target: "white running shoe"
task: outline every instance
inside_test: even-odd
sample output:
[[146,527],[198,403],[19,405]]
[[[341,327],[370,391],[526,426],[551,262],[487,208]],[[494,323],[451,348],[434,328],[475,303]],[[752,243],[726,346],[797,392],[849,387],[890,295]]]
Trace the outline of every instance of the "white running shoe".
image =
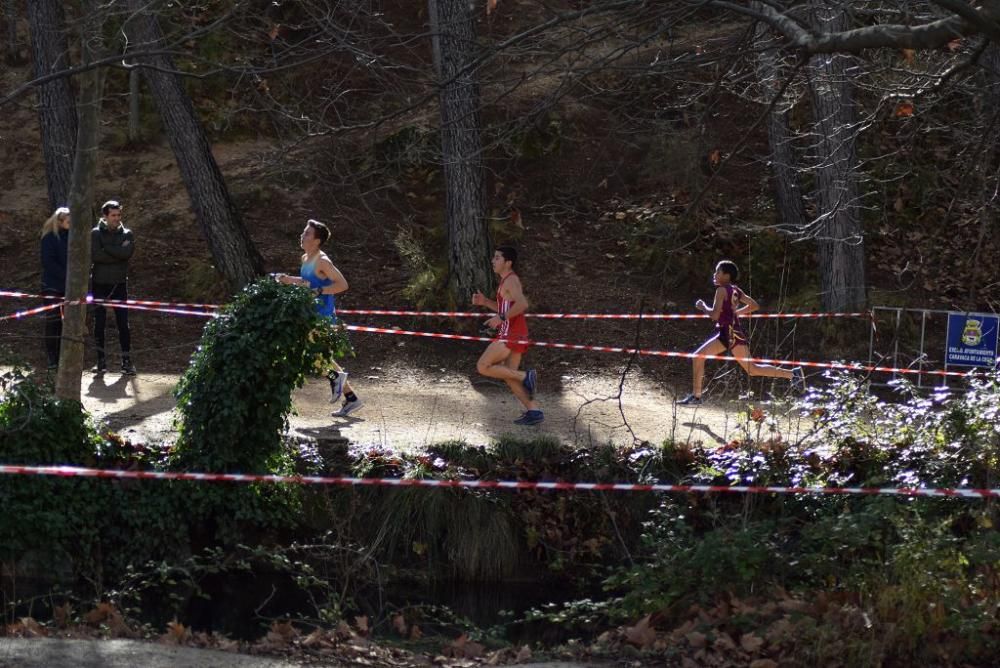
[[347,380],[348,375],[346,371],[341,371],[333,375],[327,377],[330,383],[331,393],[330,403],[337,403],[342,397],[344,386]]
[[345,417],[359,409],[364,405],[363,401],[359,398],[353,401],[345,400],[340,409],[332,413],[332,416],[339,417]]

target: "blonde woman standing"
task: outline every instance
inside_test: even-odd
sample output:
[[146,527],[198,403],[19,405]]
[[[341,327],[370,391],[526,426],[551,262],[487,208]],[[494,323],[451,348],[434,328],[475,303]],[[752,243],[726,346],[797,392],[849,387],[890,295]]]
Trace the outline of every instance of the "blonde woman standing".
[[[51,297],[63,298],[65,293],[68,250],[68,239],[70,223],[70,209],[60,206],[44,223],[41,232],[42,294]],[[49,369],[54,369],[58,367],[62,328],[62,308],[45,311],[44,328],[44,343]]]

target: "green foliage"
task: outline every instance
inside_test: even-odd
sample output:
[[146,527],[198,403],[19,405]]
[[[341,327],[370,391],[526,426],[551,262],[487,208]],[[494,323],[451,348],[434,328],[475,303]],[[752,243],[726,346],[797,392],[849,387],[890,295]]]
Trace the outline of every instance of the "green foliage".
[[344,330],[316,313],[314,295],[305,288],[264,280],[248,286],[206,326],[201,343],[176,390],[180,418],[178,442],[171,456],[171,466],[210,471],[291,472],[291,462],[282,440],[292,402],[291,392],[303,384],[308,374],[327,373],[333,360],[348,354],[351,349]]
[[[576,608],[576,620],[597,616],[608,620],[635,619],[647,613],[666,611],[680,616],[689,605],[786,590],[801,591],[807,600],[817,592],[835,593],[857,604],[871,633],[859,639],[850,623],[826,623],[818,617],[796,630],[803,639],[795,651],[801,660],[829,660],[833,655],[820,648],[837,645],[853,665],[869,664],[862,657],[891,656],[918,664],[936,661],[938,642],[952,642],[950,653],[975,661],[997,649],[989,631],[996,622],[995,601],[1000,592],[1000,534],[996,509],[974,501],[880,497],[755,497],[668,497],[649,515],[634,564],[618,569],[604,584],[615,597],[601,603]],[[803,444],[786,444],[773,438],[755,439],[750,429],[745,440],[714,449],[697,451],[671,443],[649,461],[647,469],[680,480],[726,484],[995,487],[1000,425],[1000,377],[994,375],[972,382],[964,395],[923,397],[902,383],[893,403],[869,395],[863,381],[847,374],[832,374],[833,383],[813,391],[802,406],[818,421],[813,434]],[[547,614],[568,615],[569,606]]]
[[519,553],[517,518],[509,509],[509,500],[496,494],[462,490],[404,489],[388,495],[382,491],[366,494],[364,504],[368,521],[379,518],[377,533],[371,546],[383,554],[405,554],[409,552],[438,574],[468,581],[498,581],[513,574],[518,563]]
[[[480,489],[427,490],[371,488],[335,499],[331,515],[361,518],[352,529],[357,542],[373,545],[381,558],[396,564],[408,564],[444,577],[484,581],[500,580],[522,569],[541,566],[549,572],[580,578],[592,574],[605,559],[621,559],[623,544],[639,531],[634,519],[648,506],[649,497],[613,496],[536,491],[510,492]],[[348,472],[354,476],[452,479],[617,480],[635,478],[630,451],[602,445],[587,449],[573,449],[551,438],[522,439],[504,435],[488,447],[471,446],[463,442],[447,442],[433,446],[427,454],[396,453],[370,448],[354,455]]]
[[[177,389],[181,415],[180,438],[173,451],[142,449],[113,434],[101,434],[78,402],[62,402],[18,370],[0,378],[0,462],[41,465],[58,464],[105,467],[178,468],[214,471],[235,470],[258,473],[294,474],[297,455],[281,440],[294,388],[301,385],[307,373],[326,371],[332,358],[350,350],[345,334],[315,313],[314,297],[308,290],[268,281],[249,287],[206,328],[204,341]],[[116,481],[22,476],[3,480],[0,496],[6,519],[0,526],[0,558],[16,560],[29,556],[36,567],[59,554],[69,555],[74,572],[92,583],[99,592],[130,564],[154,558],[179,558],[199,547],[272,541],[274,531],[297,527],[304,491],[295,487],[251,485],[209,485],[186,482]]]
[[[98,532],[100,509],[94,505],[98,498],[107,499],[108,495],[103,493],[104,483],[82,479],[64,480],[50,477],[4,476],[0,488],[0,505],[5,519],[0,524],[0,560],[17,559],[30,550],[40,550],[48,553],[89,551]],[[0,462],[12,465],[93,465],[101,448],[101,439],[79,402],[58,400],[19,368],[0,375]]]
[[[409,275],[409,279],[401,294],[418,308],[424,308],[437,303],[449,293],[446,289],[448,273],[448,268],[446,262],[432,258],[424,246],[411,229],[401,227],[394,240],[395,247]],[[428,245],[440,246],[442,238],[431,239]]]
[[211,614],[212,626],[227,633],[254,638],[267,628],[274,617],[290,618],[297,624],[312,626],[333,626],[343,619],[348,611],[361,609],[359,599],[365,588],[373,585],[384,586],[378,566],[363,547],[347,544],[330,534],[306,543],[292,542],[287,545],[211,547],[192,555],[172,560],[158,559],[126,567],[115,588],[107,592],[106,599],[137,625],[143,623],[153,630],[162,629],[171,619],[184,619],[193,606]]
[[[309,374],[329,372],[331,361],[351,352],[345,331],[316,313],[314,294],[305,288],[263,280],[248,286],[205,327],[202,342],[176,389],[179,414],[179,437],[167,463],[171,468],[217,472],[228,471],[289,475],[295,472],[294,456],[282,438],[292,406],[292,391],[302,385]],[[304,491],[292,487],[255,484],[231,487],[193,485],[185,497],[192,519],[201,522],[196,538],[199,545],[268,539],[261,532],[280,530],[297,526]]]
[[518,158],[532,160],[539,160],[559,151],[565,135],[564,121],[556,113],[548,112],[538,116],[520,132],[515,135],[511,143],[510,149]]

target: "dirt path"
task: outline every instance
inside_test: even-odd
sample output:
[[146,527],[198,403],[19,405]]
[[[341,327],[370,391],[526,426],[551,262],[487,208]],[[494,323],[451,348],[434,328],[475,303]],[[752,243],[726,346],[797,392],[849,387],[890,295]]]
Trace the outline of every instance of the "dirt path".
[[[715,400],[697,408],[675,407],[672,395],[654,381],[639,375],[630,376],[618,401],[618,376],[562,376],[555,391],[540,390],[538,398],[547,418],[543,424],[533,427],[516,426],[511,421],[521,413],[520,406],[503,386],[483,379],[464,377],[444,370],[398,371],[377,370],[353,380],[366,406],[348,418],[332,417],[326,380],[311,380],[295,394],[291,427],[306,436],[340,436],[357,445],[387,447],[402,451],[422,448],[437,442],[460,439],[473,444],[485,444],[506,433],[522,436],[549,435],[568,443],[584,446],[597,443],[631,444],[636,439],[660,444],[669,437],[679,441],[700,441],[708,445],[723,444],[745,433],[747,402]],[[132,439],[147,442],[170,441],[175,414],[172,392],[179,376],[170,374],[144,373],[132,378],[110,373],[102,377],[85,374],[81,391],[86,409]],[[806,427],[786,402],[753,403],[765,409],[784,438],[796,439]],[[758,424],[752,423],[753,436],[758,436]]]
[[[337,659],[326,660],[315,657],[298,660],[294,658],[285,659],[187,647],[177,647],[160,643],[129,640],[91,640],[48,638],[0,638],[0,668],[132,668],[139,666],[146,668],[300,668],[304,666],[320,667],[349,665]],[[613,665],[608,663],[556,662],[520,664],[521,668],[599,668]],[[386,665],[366,658],[364,662],[350,665]],[[471,662],[455,661],[448,665],[471,665]],[[436,665],[427,659],[426,666]],[[404,665],[394,661],[391,665]]]

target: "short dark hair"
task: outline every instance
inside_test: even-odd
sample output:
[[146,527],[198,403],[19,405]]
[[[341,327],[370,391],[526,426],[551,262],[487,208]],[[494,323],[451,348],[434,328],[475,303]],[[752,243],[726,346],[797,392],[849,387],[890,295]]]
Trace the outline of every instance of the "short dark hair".
[[727,260],[722,260],[717,265],[717,270],[721,271],[729,276],[730,281],[735,282],[739,277],[739,270],[737,266],[734,262]]
[[512,245],[500,245],[495,248],[495,251],[501,253],[504,259],[511,262],[512,269],[515,265],[518,258],[518,252]]
[[110,210],[121,210],[122,206],[117,200],[108,200],[102,205],[101,209],[102,215],[107,215]]
[[311,227],[319,240],[321,245],[325,243],[330,238],[331,233],[327,225],[319,221],[310,218],[307,222],[307,226]]

